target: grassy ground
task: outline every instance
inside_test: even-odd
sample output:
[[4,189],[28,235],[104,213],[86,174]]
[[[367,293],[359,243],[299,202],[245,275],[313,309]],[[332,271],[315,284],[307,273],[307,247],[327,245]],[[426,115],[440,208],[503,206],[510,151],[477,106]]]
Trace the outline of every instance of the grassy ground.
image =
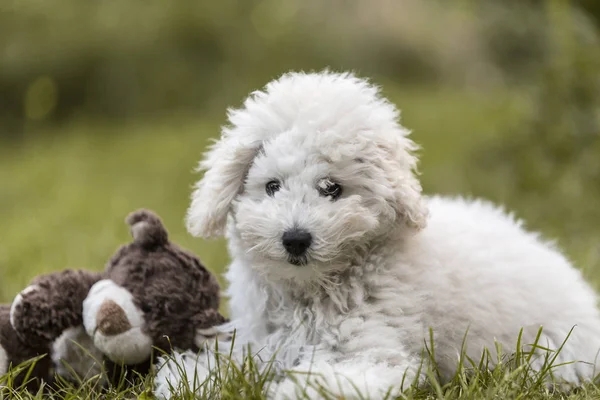
[[[74,123],[16,143],[0,143],[0,300],[7,302],[37,274],[67,268],[87,268],[100,270],[119,245],[130,240],[123,218],[132,210],[142,207],[153,209],[162,216],[173,241],[196,252],[209,268],[218,273],[226,266],[227,258],[222,240],[207,242],[191,238],[185,231],[183,221],[191,185],[197,177],[191,172],[209,138],[217,135],[223,115],[202,119],[176,118],[117,126],[94,123]],[[501,139],[501,134],[520,121],[527,105],[518,93],[504,91],[476,93],[439,88],[422,89],[399,88],[383,83],[389,97],[403,109],[404,123],[414,130],[414,139],[423,146],[421,169],[425,190],[431,192],[483,195],[473,183],[496,178],[472,169],[471,159],[479,147]],[[448,386],[442,387],[433,379],[431,388],[409,391],[406,398],[499,398],[600,398],[600,389],[590,386],[569,394],[547,392],[544,387],[525,377],[525,368],[512,362],[492,373],[483,372],[472,380],[460,375]],[[577,235],[561,231],[561,226],[549,226],[537,221],[532,226],[558,238],[568,253],[586,273],[596,287],[600,285],[600,275],[592,267],[598,267],[597,236]],[[262,383],[248,377],[248,372],[235,371],[220,380],[219,392],[226,398],[258,398]],[[510,191],[510,185],[506,185],[506,197],[501,190],[495,192],[496,201],[506,199],[521,217],[535,216],[538,208]],[[65,399],[97,397],[92,382],[78,390],[71,389],[58,396]],[[129,398],[147,395],[147,380],[144,386],[108,393],[107,398]],[[498,178],[497,186],[506,184]]]

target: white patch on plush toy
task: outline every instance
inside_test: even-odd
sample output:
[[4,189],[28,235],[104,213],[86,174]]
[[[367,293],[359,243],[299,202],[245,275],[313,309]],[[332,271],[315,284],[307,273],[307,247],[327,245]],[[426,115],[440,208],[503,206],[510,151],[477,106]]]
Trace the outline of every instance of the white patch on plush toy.
[[129,365],[133,365],[141,363],[145,361],[150,357],[152,349],[152,340],[142,332],[140,328],[134,328],[122,334],[115,336],[107,336],[97,333],[94,338],[96,346],[102,350],[108,358],[117,363],[121,363]]
[[133,295],[126,289],[116,284],[112,280],[104,279],[94,284],[83,304],[83,318],[86,331],[94,340],[94,345],[104,353],[111,361],[132,365],[145,361],[150,357],[152,349],[152,339],[142,331],[145,321],[142,313],[133,302]]
[[103,353],[94,345],[93,340],[87,333],[83,327],[80,326],[67,329],[55,341],[52,346],[52,359],[55,367],[56,373],[62,376],[70,376],[74,371],[80,379],[86,380],[98,375],[102,372],[102,367]]
[[31,285],[26,288],[19,293],[17,295],[13,301],[11,305],[10,311],[9,316],[10,314],[10,320],[11,326],[15,327],[15,323],[14,316],[17,305],[19,305],[23,300],[23,296],[29,293],[38,289],[38,285]]
[[0,376],[4,375],[8,370],[8,356],[4,348],[0,345]]
[[148,235],[148,230],[150,226],[149,222],[143,221],[139,221],[131,226],[131,233],[135,241],[143,240],[144,237]]

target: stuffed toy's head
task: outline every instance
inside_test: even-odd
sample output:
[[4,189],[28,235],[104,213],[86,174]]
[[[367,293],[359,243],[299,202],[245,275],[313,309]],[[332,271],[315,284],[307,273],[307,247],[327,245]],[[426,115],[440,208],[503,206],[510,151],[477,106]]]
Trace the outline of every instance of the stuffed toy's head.
[[45,366],[47,373],[41,374],[46,382],[50,382],[54,372],[68,380],[84,379],[99,374],[103,355],[95,347],[83,328],[82,304],[93,284],[102,278],[100,273],[81,270],[66,270],[35,277],[27,288],[20,292],[15,298],[2,328],[7,339],[11,331],[14,335],[13,342],[21,344],[12,348],[11,360],[25,361],[33,355],[46,355],[36,363]]
[[198,350],[202,338],[206,338],[212,327],[226,321],[219,313],[219,287],[215,278],[192,253],[182,249],[169,241],[167,232],[158,216],[147,210],[139,210],[126,217],[133,237],[133,242],[120,248],[107,264],[103,278],[93,285],[83,303],[83,320],[86,331],[91,336],[96,347],[113,362],[131,365],[148,363],[154,347],[168,352],[173,348]]
[[[39,346],[32,345],[22,341],[10,323],[10,305],[0,305],[0,377],[8,372],[10,366],[15,367],[24,362],[36,357],[42,356],[50,352],[48,346],[43,345]],[[50,380],[51,360],[47,357],[43,357],[37,360],[33,366],[29,379],[26,386],[31,390],[37,390],[42,381],[48,382]],[[14,377],[13,387],[19,387],[23,382],[26,373],[25,371]],[[2,386],[2,382],[0,382],[0,391]],[[0,392],[0,399],[2,395]]]
[[81,270],[65,270],[59,272],[38,276],[31,281],[30,285],[16,296],[12,305],[10,318],[12,325],[20,336],[22,340],[34,346],[47,346],[59,338],[67,329],[82,326],[82,303],[94,283],[101,279],[101,273]]

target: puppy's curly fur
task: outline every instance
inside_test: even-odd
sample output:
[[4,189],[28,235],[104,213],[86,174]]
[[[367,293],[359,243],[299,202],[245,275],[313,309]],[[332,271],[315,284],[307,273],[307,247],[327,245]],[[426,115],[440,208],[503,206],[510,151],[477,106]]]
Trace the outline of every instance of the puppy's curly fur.
[[[600,341],[600,321],[595,295],[576,270],[555,247],[523,229],[520,222],[488,202],[421,196],[421,187],[415,174],[417,146],[409,139],[409,132],[399,124],[399,112],[372,84],[351,74],[326,72],[318,73],[288,73],[247,98],[242,108],[228,111],[230,124],[199,165],[206,175],[196,185],[188,215],[189,232],[204,237],[227,235],[232,262],[227,273],[232,322],[221,329],[237,329],[237,347],[232,350],[235,360],[249,342],[263,353],[262,361],[274,357],[281,368],[313,373],[307,378],[324,386],[335,395],[352,396],[357,391],[377,399],[389,389],[418,377],[423,346],[433,328],[437,366],[443,378],[451,377],[457,365],[466,331],[466,355],[478,360],[484,347],[494,349],[494,339],[506,349],[514,349],[521,328],[523,345],[533,343],[540,326],[544,326],[540,344],[556,350],[574,326],[574,330],[555,363],[577,361],[555,368],[554,377],[574,384],[591,378]],[[195,354],[179,354],[177,360],[184,362],[188,376],[206,376],[212,355],[210,351],[197,358]],[[168,396],[169,383],[177,387],[179,373],[176,367],[165,361],[156,379],[158,396]],[[287,248],[282,234],[302,231],[303,263],[292,262],[300,250]],[[291,378],[284,378],[271,394],[276,398],[293,397],[297,387]]]

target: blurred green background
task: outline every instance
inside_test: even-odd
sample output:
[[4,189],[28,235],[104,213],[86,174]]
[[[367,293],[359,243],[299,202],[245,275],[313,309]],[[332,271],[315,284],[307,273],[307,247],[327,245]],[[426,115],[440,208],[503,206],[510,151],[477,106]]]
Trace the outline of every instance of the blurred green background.
[[198,178],[192,171],[210,138],[217,136],[228,106],[238,106],[248,93],[288,70],[353,70],[382,86],[385,94],[402,109],[404,123],[423,147],[421,169],[425,192],[483,197],[502,203],[550,239],[554,239],[600,289],[600,1],[519,0],[441,1],[404,0],[400,1],[233,0],[207,1],[65,1],[4,0],[0,6],[0,300],[9,301],[36,274],[67,268],[101,269],[119,245],[130,240],[123,218],[134,209],[147,206],[162,215],[174,241],[196,252],[211,269],[221,271],[228,261],[222,240],[206,242],[189,237],[183,224],[191,184]]

